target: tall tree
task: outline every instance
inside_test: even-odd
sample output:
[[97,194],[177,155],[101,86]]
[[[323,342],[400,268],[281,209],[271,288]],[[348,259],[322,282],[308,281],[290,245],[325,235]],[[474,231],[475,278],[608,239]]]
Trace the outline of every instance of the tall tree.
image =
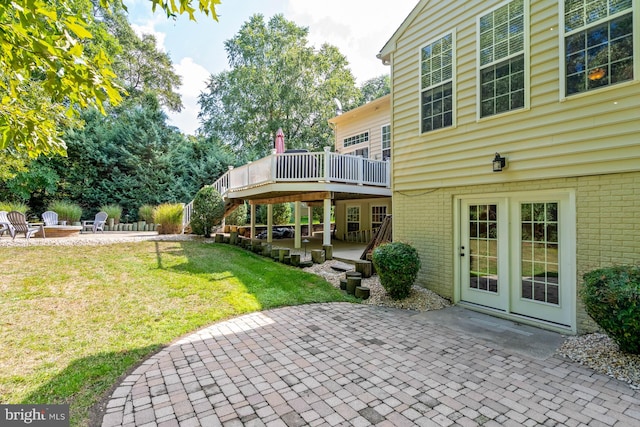
[[147,93],[152,93],[156,95],[161,105],[170,110],[178,112],[182,109],[181,96],[176,91],[181,84],[181,77],[173,70],[171,58],[166,52],[162,52],[157,48],[155,36],[148,34],[139,36],[134,32],[125,15],[122,11],[115,11],[104,16],[110,33],[114,35],[119,45],[118,51],[113,60],[113,69],[120,83],[125,88],[128,97],[140,97]]
[[390,93],[390,77],[388,74],[384,74],[377,77],[372,78],[368,80],[363,83],[360,89],[362,96],[359,105],[363,105],[367,103]]
[[273,146],[276,130],[281,127],[284,132],[287,147],[317,150],[331,142],[331,131],[326,120],[334,115],[333,98],[337,98],[349,106],[357,101],[358,93],[354,78],[348,67],[348,62],[336,47],[326,44],[317,49],[307,44],[308,29],[299,26],[277,14],[266,23],[263,16],[258,14],[253,16],[244,24],[236,35],[225,43],[231,69],[211,76],[207,89],[200,97],[201,112],[199,116],[202,124],[200,131],[204,135],[217,137],[249,160],[265,155]]
[[[66,148],[61,132],[63,125],[69,123],[69,118],[77,118],[81,110],[93,106],[104,113],[106,105],[119,103],[121,98],[110,63],[109,55],[101,48],[96,53],[84,49],[93,36],[91,29],[94,21],[92,1],[60,0],[0,0],[0,91],[3,95],[0,99],[0,151],[11,147],[16,154],[25,153],[33,159],[41,154],[64,154]],[[161,8],[169,17],[185,13],[195,21],[195,2],[200,11],[217,19],[216,8],[221,0],[150,0],[153,9]],[[99,0],[101,7],[106,8],[113,4],[123,7],[122,0]]]

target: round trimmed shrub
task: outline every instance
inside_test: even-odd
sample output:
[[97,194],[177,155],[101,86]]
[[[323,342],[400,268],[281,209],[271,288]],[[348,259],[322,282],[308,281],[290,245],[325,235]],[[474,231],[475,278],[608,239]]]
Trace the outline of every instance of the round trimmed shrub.
[[607,268],[597,269],[583,275],[584,282],[581,294],[587,312],[604,331],[614,340],[618,343],[620,349],[625,352],[635,354],[640,354],[640,266],[617,266]]
[[199,190],[194,199],[193,204],[193,212],[191,218],[191,226],[193,233],[207,237],[210,237],[212,231],[216,226],[220,225],[224,215],[224,202],[219,192],[212,186],[205,186]]
[[416,278],[421,266],[421,262],[416,249],[408,244],[399,242],[393,242],[380,245],[373,251],[372,260],[381,283],[389,296],[393,299],[401,299],[405,298],[410,294],[411,288]]

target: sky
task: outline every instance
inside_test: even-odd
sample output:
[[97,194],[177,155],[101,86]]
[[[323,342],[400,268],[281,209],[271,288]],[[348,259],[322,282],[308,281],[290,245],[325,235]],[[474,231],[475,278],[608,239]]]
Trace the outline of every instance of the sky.
[[184,107],[180,113],[169,113],[169,123],[178,127],[184,134],[194,134],[199,125],[197,115],[199,111],[198,96],[205,88],[209,76],[228,69],[228,63],[223,43],[236,35],[240,28],[253,14],[262,14],[266,21],[276,14],[283,14],[285,18],[309,29],[309,44],[318,47],[325,42],[336,46],[347,59],[358,85],[371,78],[389,73],[389,67],[383,65],[376,55],[420,0],[224,0],[216,9],[220,18],[218,22],[204,15],[196,15],[197,22],[189,21],[187,16],[181,16],[176,19],[167,19],[166,14],[160,12],[152,13],[149,0],[125,0],[129,13],[129,20],[136,32],[154,34],[161,50],[167,52],[171,58],[176,72],[183,77],[180,91]]

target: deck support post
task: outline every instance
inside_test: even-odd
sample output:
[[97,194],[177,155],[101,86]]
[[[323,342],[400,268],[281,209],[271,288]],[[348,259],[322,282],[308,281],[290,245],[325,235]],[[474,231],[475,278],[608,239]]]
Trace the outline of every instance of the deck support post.
[[324,216],[323,227],[323,245],[331,245],[331,199],[329,198],[324,199],[323,212]]
[[254,204],[250,204],[250,238],[256,238],[256,205]]
[[301,249],[301,202],[296,200],[295,204],[294,217],[295,217],[294,236],[294,249]]
[[273,240],[273,205],[268,203],[267,208],[267,242],[272,244]]
[[312,206],[308,205],[307,209],[308,211],[307,216],[308,214],[308,228],[307,237],[313,237],[313,210]]

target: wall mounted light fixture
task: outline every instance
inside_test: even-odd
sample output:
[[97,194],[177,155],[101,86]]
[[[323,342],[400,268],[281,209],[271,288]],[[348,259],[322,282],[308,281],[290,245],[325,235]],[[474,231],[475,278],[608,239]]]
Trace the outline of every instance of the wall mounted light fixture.
[[499,153],[496,153],[492,163],[493,167],[493,172],[501,172],[505,167],[506,169],[506,159],[505,157],[501,157]]

